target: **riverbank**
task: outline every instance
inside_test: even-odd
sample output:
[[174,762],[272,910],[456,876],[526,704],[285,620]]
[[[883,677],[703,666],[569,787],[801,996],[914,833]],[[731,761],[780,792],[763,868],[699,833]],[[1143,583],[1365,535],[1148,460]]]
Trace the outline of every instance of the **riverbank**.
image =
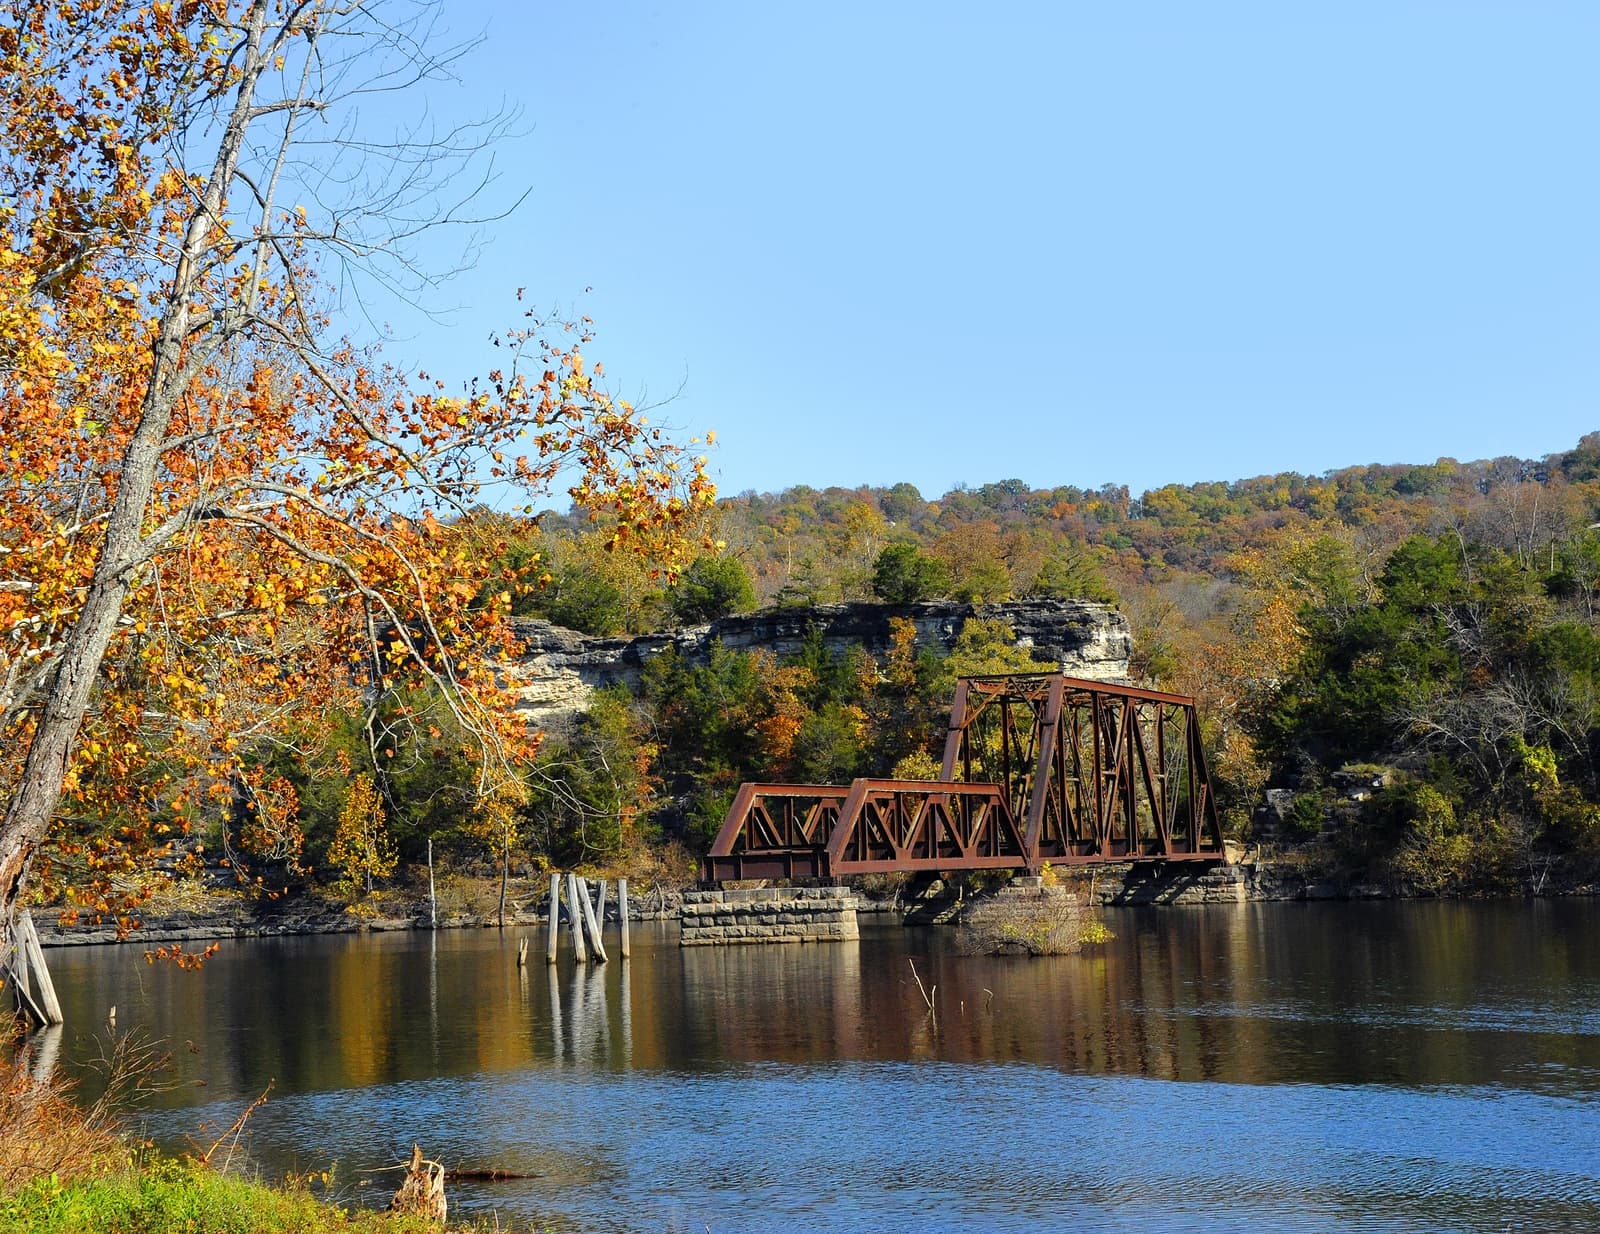
[[[433,918],[427,901],[404,891],[391,891],[353,908],[312,896],[263,901],[249,899],[230,889],[208,892],[191,888],[173,908],[155,901],[132,933],[105,923],[58,924],[56,910],[48,905],[35,910],[41,942],[47,947],[133,942],[145,947],[198,944],[230,939],[443,929],[506,929],[531,934],[547,928],[544,882],[515,883],[503,924],[497,910],[497,883],[486,881]],[[1290,901],[1363,901],[1397,899],[1562,897],[1600,895],[1592,869],[1549,864],[1524,888],[1499,888],[1444,895],[1334,867],[1293,854],[1275,857],[1251,856],[1232,864],[1146,862],[1056,868],[1050,877],[1077,886],[1085,902],[1103,906],[1192,906]],[[924,882],[892,878],[856,895],[857,913],[904,913],[912,924],[938,924],[956,917],[962,904],[994,888],[992,876]],[[675,920],[680,917],[684,892],[656,887],[630,900],[630,921]],[[615,903],[607,909],[608,920],[616,921]]]
[[510,1234],[509,1228],[497,1222],[444,1227],[423,1217],[407,1217],[329,1203],[303,1187],[277,1186],[218,1173],[190,1163],[162,1158],[97,1176],[66,1179],[51,1174],[11,1191],[0,1190],[0,1227],[15,1234],[441,1234],[484,1234],[491,1229]]
[[[547,880],[515,880],[511,885],[503,921],[498,908],[498,880],[452,877],[448,893],[439,897],[436,914],[424,891],[403,887],[386,889],[353,906],[309,893],[272,899],[251,898],[229,887],[188,886],[153,897],[138,915],[135,930],[120,930],[115,923],[87,920],[61,925],[58,905],[33,908],[41,943],[45,948],[130,942],[148,946],[203,944],[220,940],[309,935],[503,928],[528,933],[547,928]],[[678,918],[682,894],[656,887],[630,899],[630,921]],[[616,903],[607,907],[607,921],[616,921]]]
[[[342,1195],[333,1171],[291,1174],[275,1185],[258,1180],[242,1161],[224,1135],[207,1153],[197,1148],[178,1156],[157,1153],[133,1130],[128,1113],[113,1096],[80,1103],[77,1088],[52,1063],[41,1071],[29,1048],[22,1045],[7,1056],[0,1051],[0,1229],[17,1234],[334,1234],[478,1234],[492,1227],[483,1222],[453,1223],[448,1228],[419,1215],[403,1215],[352,1206]],[[128,1084],[127,1093],[137,1093],[148,1058],[141,1060],[136,1051],[112,1056]],[[495,1219],[493,1230],[508,1229]]]

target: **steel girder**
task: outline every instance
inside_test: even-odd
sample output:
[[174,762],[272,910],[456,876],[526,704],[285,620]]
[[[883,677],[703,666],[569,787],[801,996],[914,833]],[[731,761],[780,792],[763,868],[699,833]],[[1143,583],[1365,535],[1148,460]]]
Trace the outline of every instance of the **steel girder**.
[[1049,674],[1035,676],[975,677],[958,682],[948,730],[941,779],[993,779],[1005,787],[1023,822],[1030,865],[1137,860],[1220,860],[1225,853],[1193,698]]
[[1221,860],[1225,853],[1192,698],[1050,674],[965,677],[958,682],[948,725],[941,776],[937,782],[858,779],[849,786],[744,784],[703,866],[707,881],[768,878],[829,879],[851,874],[897,871],[950,871],[998,868],[1038,870],[1045,864],[1082,864],[1137,860]]

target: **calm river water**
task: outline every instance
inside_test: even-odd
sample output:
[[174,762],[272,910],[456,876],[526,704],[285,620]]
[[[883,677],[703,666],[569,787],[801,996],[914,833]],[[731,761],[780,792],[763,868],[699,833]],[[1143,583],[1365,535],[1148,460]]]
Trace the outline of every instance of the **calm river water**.
[[[515,968],[516,933],[383,934],[231,943],[197,975],[145,965],[137,947],[53,950],[50,957],[70,1025],[64,1054],[82,1057],[112,1003],[121,1029],[138,1026],[173,1043],[182,1083],[146,1114],[148,1134],[172,1144],[226,1125],[272,1081],[272,1097],[248,1122],[247,1147],[266,1175],[337,1164],[336,1185],[347,1199],[379,1204],[396,1176],[369,1172],[407,1156],[413,1140],[451,1166],[512,1168],[531,1180],[452,1187],[455,1208],[563,1229],[668,1231],[1139,1230],[1593,1231],[1600,1228],[1600,901],[1301,905],[1110,911],[1115,940],[1092,955],[1039,960],[960,957],[944,933],[867,922],[859,944],[678,949],[675,923],[636,929],[632,961],[579,972],[568,955],[551,971],[534,936],[529,970]],[[936,995],[932,1018],[912,977],[910,960]]]

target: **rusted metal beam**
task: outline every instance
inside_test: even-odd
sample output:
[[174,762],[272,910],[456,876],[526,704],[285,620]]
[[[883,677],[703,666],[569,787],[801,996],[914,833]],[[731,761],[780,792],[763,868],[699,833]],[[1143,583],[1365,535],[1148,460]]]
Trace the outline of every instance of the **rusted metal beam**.
[[847,874],[909,870],[1038,869],[1046,862],[1065,864],[1136,860],[1218,861],[1225,855],[1193,700],[1183,696],[1046,673],[963,678],[958,682],[948,722],[939,782],[858,779],[851,786],[743,784],[705,863],[706,878],[832,878]]

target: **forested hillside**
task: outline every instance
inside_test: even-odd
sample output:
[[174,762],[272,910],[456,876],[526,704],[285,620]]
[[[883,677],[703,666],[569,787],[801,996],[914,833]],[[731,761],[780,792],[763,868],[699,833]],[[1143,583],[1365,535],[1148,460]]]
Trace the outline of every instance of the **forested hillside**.
[[[1600,623],[1600,433],[1549,459],[1380,466],[1163,488],[1134,497],[1119,487],[1034,489],[1005,480],[926,499],[909,485],[740,495],[720,500],[705,530],[709,550],[669,584],[641,554],[614,551],[627,529],[581,512],[527,519],[480,513],[445,529],[454,550],[498,562],[499,578],[480,599],[595,634],[645,631],[762,607],[860,599],[1081,597],[1119,604],[1134,626],[1134,672],[1142,681],[1198,696],[1228,831],[1370,876],[1437,891],[1539,887],[1553,869],[1581,873],[1600,851]],[[242,743],[243,776],[233,792],[183,806],[186,826],[252,888],[327,887],[355,901],[434,850],[447,865],[491,872],[577,864],[688,874],[741,779],[844,782],[857,775],[934,776],[939,718],[957,673],[1026,670],[1032,662],[1004,630],[973,622],[952,655],[917,646],[907,627],[886,657],[832,654],[819,640],[796,657],[721,649],[704,665],[664,656],[649,667],[639,696],[607,692],[574,728],[547,736],[523,773],[525,793],[481,794],[469,742],[447,702],[425,688],[347,690],[329,697],[288,739]],[[121,823],[73,818],[44,873],[47,894],[92,873],[96,830]],[[171,776],[155,757],[145,807],[170,810]],[[1284,789],[1276,818],[1260,811],[1268,787]]]
[[[1136,672],[1143,680],[1199,697],[1231,831],[1244,836],[1269,784],[1297,791],[1296,804],[1275,832],[1287,843],[1330,829],[1342,860],[1430,888],[1536,883],[1549,858],[1591,852],[1600,793],[1591,737],[1600,721],[1600,641],[1595,613],[1600,563],[1600,433],[1548,458],[1362,466],[1311,476],[1296,473],[1156,489],[1135,497],[1123,486],[1035,488],[1006,480],[926,498],[911,485],[741,494],[718,502],[720,556],[702,560],[680,586],[658,592],[609,571],[599,534],[576,519],[548,518],[530,536],[550,563],[551,586],[525,596],[520,605],[595,630],[635,629],[747,607],[876,598],[899,601],[946,596],[973,601],[1056,594],[1117,602],[1134,623]],[[1387,784],[1363,809],[1343,808],[1334,781],[1351,767]],[[719,780],[770,772],[772,743],[755,742]],[[721,749],[712,729],[685,728],[680,718],[668,728],[668,746]],[[896,745],[850,766],[883,771],[908,751]],[[795,713],[815,732],[830,701]],[[693,692],[664,692],[669,716]],[[597,592],[618,597],[608,606],[583,606]],[[785,673],[818,671],[772,664],[773,682]]]

